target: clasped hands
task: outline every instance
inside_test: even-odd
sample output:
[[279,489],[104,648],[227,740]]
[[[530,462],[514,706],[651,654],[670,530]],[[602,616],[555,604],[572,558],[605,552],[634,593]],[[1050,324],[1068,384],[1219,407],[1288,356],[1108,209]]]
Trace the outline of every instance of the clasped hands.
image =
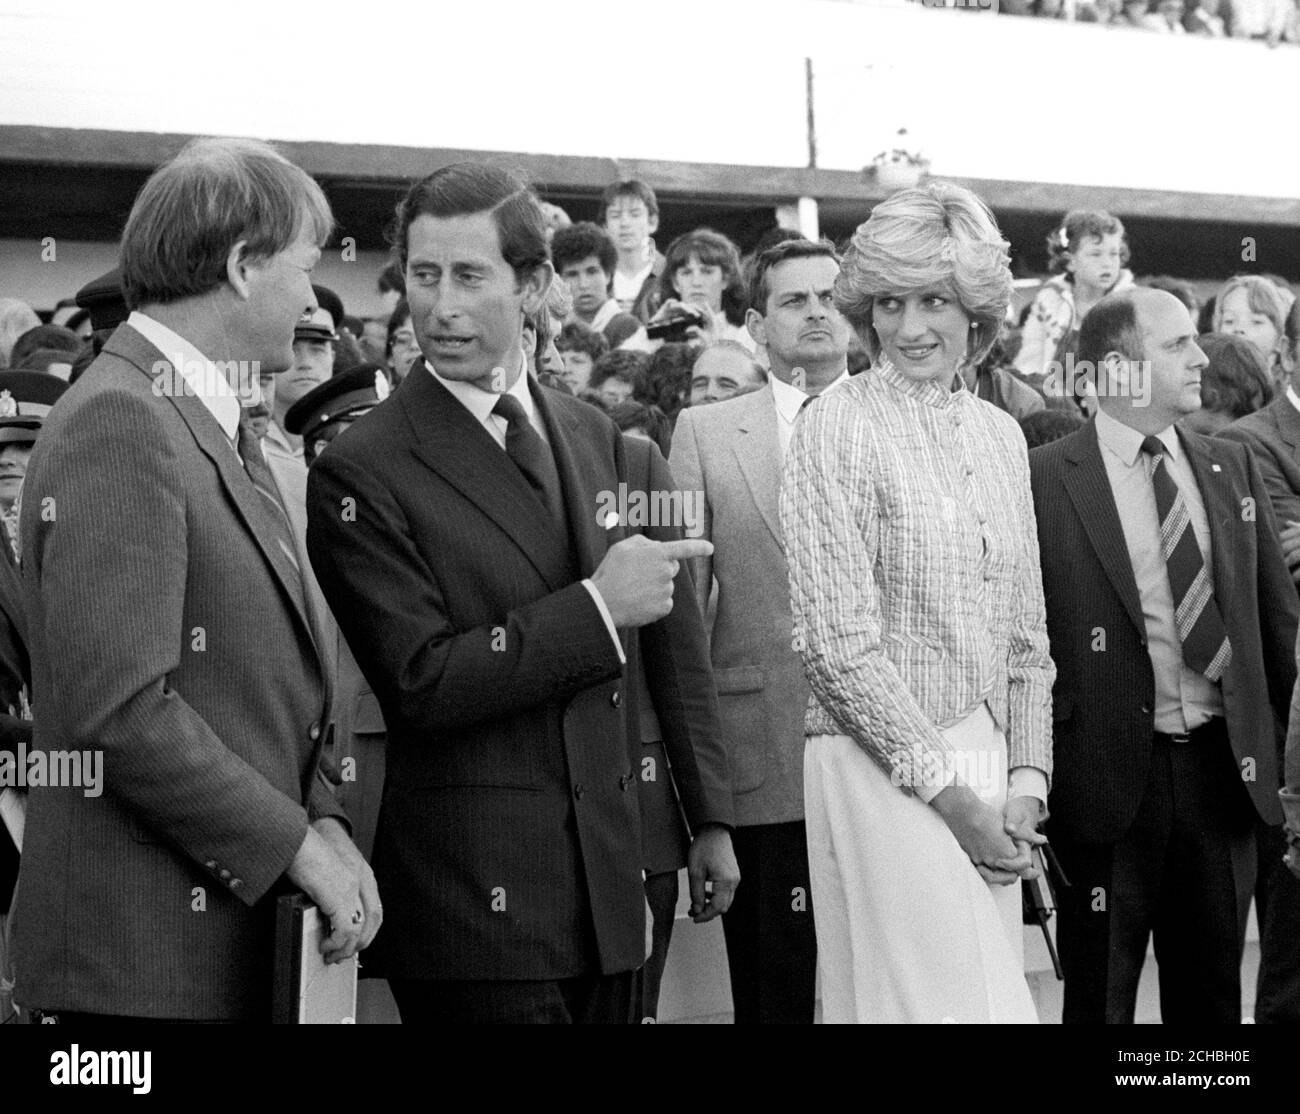
[[1042,817],[1042,804],[1037,798],[1026,796],[1012,797],[1001,812],[977,797],[969,787],[953,784],[941,791],[932,802],[985,881],[991,884],[1005,885],[1038,877],[1032,854],[1033,848],[1048,842],[1036,829]]
[[328,963],[342,962],[368,946],[376,935],[382,922],[383,913],[373,872],[343,826],[335,819],[327,817],[312,824],[288,871],[288,877],[308,895],[329,920],[331,931],[322,943],[321,951]]

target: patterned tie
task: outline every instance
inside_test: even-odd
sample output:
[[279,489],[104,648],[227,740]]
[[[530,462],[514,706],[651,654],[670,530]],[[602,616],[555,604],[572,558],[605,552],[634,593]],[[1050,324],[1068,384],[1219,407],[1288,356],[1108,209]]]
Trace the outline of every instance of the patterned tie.
[[558,524],[565,522],[558,472],[550,449],[529,421],[521,403],[512,395],[502,394],[494,405],[493,413],[507,419],[506,450],[511,459],[524,475],[543,504]]
[[1220,680],[1231,658],[1231,648],[1220,612],[1214,599],[1212,582],[1198,546],[1186,503],[1164,462],[1165,446],[1157,437],[1148,435],[1142,443],[1142,451],[1153,458],[1152,480],[1160,523],[1161,545],[1174,602],[1177,633],[1181,641],[1184,661],[1193,670],[1216,682]]
[[274,479],[265,460],[259,439],[248,420],[242,417],[239,426],[237,448],[248,475],[260,497],[260,501],[265,511],[264,520],[273,535],[278,549],[286,562],[282,568],[300,607],[306,606],[301,571],[293,544],[293,529],[277,490]]

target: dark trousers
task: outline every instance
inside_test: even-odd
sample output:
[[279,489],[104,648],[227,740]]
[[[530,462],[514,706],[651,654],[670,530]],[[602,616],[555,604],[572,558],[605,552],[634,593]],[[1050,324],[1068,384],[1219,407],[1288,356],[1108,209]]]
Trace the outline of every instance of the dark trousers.
[[1287,843],[1281,827],[1256,823],[1258,877],[1255,890],[1255,901],[1260,933],[1261,958],[1256,988],[1255,1023],[1300,1023],[1300,882],[1282,862]]
[[812,1024],[815,1010],[816,947],[805,826],[802,820],[788,823],[739,827],[732,832],[732,843],[742,878],[729,911],[722,916],[736,1024]]
[[642,969],[642,1007],[645,1019],[657,1020],[659,996],[673,931],[679,889],[677,872],[662,872],[647,875],[643,884],[652,922],[652,948]]
[[1240,1024],[1241,1015],[1240,966],[1250,900],[1255,881],[1254,811],[1239,775],[1222,720],[1214,720],[1182,745],[1156,737],[1147,784],[1132,827],[1114,844],[1079,844],[1057,838],[1053,841],[1070,885],[1059,897],[1058,945],[1065,974],[1063,1022],[1131,1024],[1148,941],[1153,935],[1158,968],[1161,1012],[1163,1022]]
[[474,1025],[485,1024],[630,1024],[640,1021],[640,972],[628,972],[606,976],[595,975],[556,980],[521,981],[389,979],[389,983],[404,1024]]

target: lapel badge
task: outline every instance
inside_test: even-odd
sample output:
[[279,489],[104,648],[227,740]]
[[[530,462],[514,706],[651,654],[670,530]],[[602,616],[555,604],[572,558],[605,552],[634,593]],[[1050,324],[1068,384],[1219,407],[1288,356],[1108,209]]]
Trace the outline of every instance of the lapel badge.
[[1217,464],[1212,464],[1211,467],[1213,472],[1218,473],[1222,471],[1221,466]]

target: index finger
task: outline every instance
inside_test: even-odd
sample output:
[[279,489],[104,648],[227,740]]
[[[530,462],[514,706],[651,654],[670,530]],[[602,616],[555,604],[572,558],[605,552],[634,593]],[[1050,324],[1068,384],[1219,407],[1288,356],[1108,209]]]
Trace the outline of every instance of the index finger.
[[673,560],[711,556],[714,550],[712,543],[704,539],[692,539],[688,538],[658,543],[662,546],[664,556]]

